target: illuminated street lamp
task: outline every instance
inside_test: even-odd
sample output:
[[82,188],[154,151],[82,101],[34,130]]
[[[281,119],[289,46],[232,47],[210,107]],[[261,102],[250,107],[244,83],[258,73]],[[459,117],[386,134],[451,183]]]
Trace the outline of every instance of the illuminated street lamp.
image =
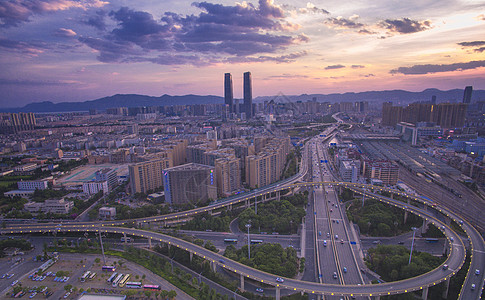
[[417,229],[416,227],[415,227],[410,228],[413,230],[413,235],[411,247],[409,260],[408,265],[411,263],[412,253],[414,244],[415,234],[415,233]]
[[251,228],[250,219],[248,223],[248,224],[245,225],[246,229],[247,227],[247,235],[248,251],[248,259],[250,259],[250,238],[249,229]]

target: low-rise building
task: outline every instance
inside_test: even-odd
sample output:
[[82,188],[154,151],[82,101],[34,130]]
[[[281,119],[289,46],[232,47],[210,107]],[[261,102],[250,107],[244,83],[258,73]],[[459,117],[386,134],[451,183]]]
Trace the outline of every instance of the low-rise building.
[[12,198],[18,196],[22,198],[29,198],[33,195],[35,191],[33,190],[12,190],[7,192],[6,193],[5,191],[4,196]]
[[43,190],[48,189],[48,181],[46,180],[33,180],[31,181],[21,181],[17,182],[18,188],[20,190],[37,190],[35,189]]
[[47,199],[44,203],[38,202],[29,202],[24,205],[24,209],[31,213],[36,213],[40,212],[45,213],[66,214],[70,212],[74,206],[74,202],[70,201],[67,201],[63,198],[59,199]]
[[83,192],[86,194],[91,195],[96,194],[101,191],[103,191],[103,194],[107,194],[109,192],[108,183],[107,181],[89,181],[91,182],[87,182],[83,183]]
[[114,220],[116,216],[116,208],[114,207],[101,207],[99,210],[99,215],[100,219],[107,220]]

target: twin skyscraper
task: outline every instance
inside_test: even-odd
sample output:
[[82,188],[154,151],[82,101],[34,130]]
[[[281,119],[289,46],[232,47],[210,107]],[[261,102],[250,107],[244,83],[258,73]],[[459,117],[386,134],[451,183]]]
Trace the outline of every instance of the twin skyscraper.
[[229,113],[236,113],[244,112],[248,120],[253,116],[252,93],[252,89],[251,72],[244,72],[243,91],[243,101],[244,99],[243,105],[240,112],[238,100],[234,101],[233,92],[233,88],[232,75],[229,73],[225,73],[224,80],[224,92],[225,104],[227,104],[229,108]]

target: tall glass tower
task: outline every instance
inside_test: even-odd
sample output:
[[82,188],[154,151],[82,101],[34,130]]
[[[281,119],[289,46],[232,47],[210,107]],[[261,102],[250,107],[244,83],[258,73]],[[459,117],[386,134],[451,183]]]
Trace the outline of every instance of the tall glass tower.
[[252,90],[251,73],[249,72],[245,72],[244,75],[243,91],[244,95],[244,110],[246,114],[246,118],[248,119],[252,117]]
[[233,113],[235,111],[233,107],[233,88],[232,75],[229,73],[225,73],[224,76],[224,93],[225,105],[226,103],[229,107],[229,113]]

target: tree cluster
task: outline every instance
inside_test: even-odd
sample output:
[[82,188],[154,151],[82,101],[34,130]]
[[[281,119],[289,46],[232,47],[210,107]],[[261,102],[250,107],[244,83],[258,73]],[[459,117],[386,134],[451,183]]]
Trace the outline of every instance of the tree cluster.
[[227,246],[224,255],[230,259],[234,260],[254,268],[270,273],[286,277],[294,277],[298,272],[298,260],[296,250],[291,247],[284,249],[280,244],[276,244],[263,243],[265,244],[251,245],[251,258],[248,260],[248,246],[244,246],[240,249],[236,249],[234,245]]
[[227,215],[226,211],[222,211],[220,216],[214,217],[208,213],[204,213],[196,216],[191,220],[185,223],[181,228],[185,230],[189,230],[202,231],[209,229],[215,231],[225,232],[229,231],[229,225],[231,221],[231,216]]
[[445,259],[441,257],[436,257],[428,253],[423,252],[413,251],[412,260],[409,265],[409,251],[406,247],[398,245],[379,245],[375,248],[368,249],[368,255],[366,259],[366,263],[369,268],[381,276],[384,281],[394,281],[414,277],[425,273],[439,266]]
[[250,220],[252,225],[251,230],[254,232],[260,231],[265,232],[277,232],[281,234],[287,234],[296,233],[298,227],[306,213],[302,206],[306,203],[307,196],[304,194],[299,194],[277,201],[272,201],[265,203],[258,204],[258,214],[256,214],[253,207],[244,210],[239,216],[239,226],[242,231],[246,231],[245,226]]
[[350,221],[352,221],[358,225],[361,233],[372,236],[395,236],[411,230],[411,227],[419,227],[422,221],[421,218],[413,214],[409,214],[406,223],[404,223],[404,212],[402,209],[390,206],[373,199],[366,199],[364,207],[362,207],[362,200],[354,200],[347,210],[347,215]]

